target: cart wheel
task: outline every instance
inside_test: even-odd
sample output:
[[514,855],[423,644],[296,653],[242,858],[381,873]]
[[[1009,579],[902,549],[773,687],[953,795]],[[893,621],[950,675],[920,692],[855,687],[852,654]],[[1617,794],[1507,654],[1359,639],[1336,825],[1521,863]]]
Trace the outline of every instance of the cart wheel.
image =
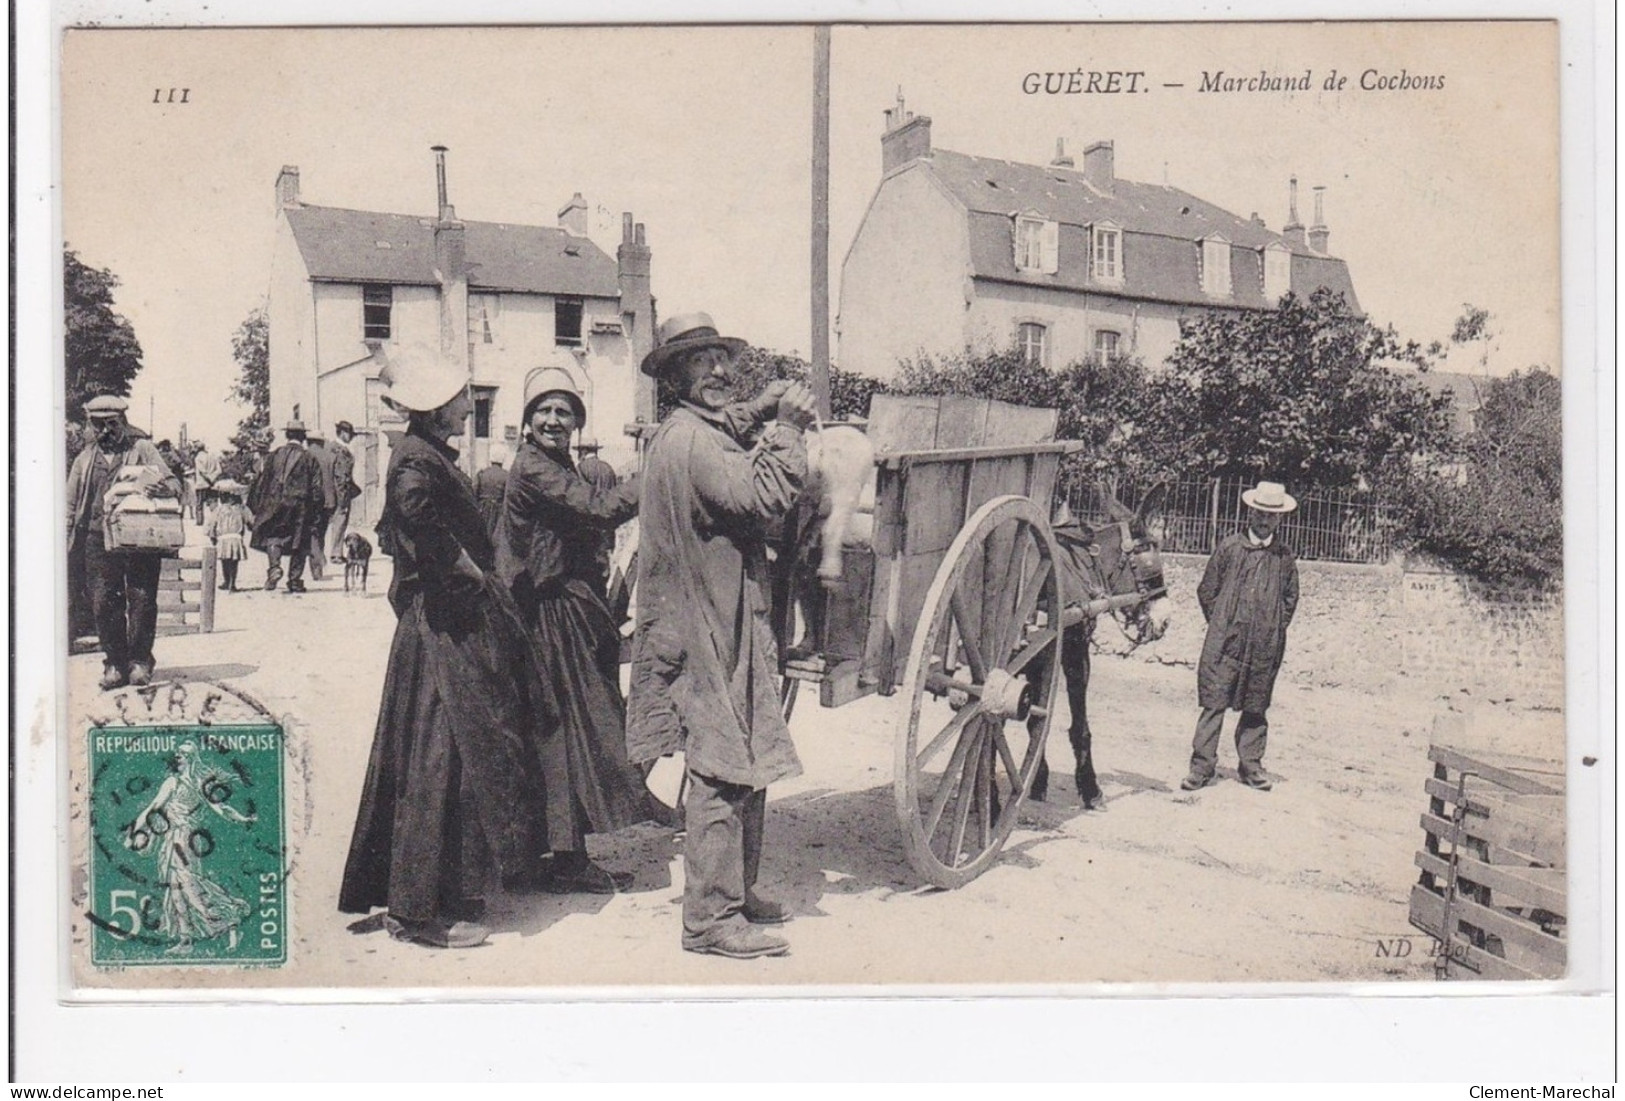
[[1061,676],[1060,649],[1061,596],[1055,564],[1058,550],[1045,516],[1027,497],[1006,495],[987,502],[972,516],[948,549],[921,608],[906,671],[907,706],[895,742],[894,793],[907,853],[915,869],[933,885],[956,888],[976,877],[992,863],[1013,828],[1041,759]]

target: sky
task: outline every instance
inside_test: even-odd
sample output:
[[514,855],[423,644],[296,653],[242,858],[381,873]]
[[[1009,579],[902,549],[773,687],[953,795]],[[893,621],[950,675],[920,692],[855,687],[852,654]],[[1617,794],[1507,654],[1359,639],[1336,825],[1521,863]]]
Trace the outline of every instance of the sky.
[[[813,33],[805,27],[71,30],[62,48],[62,235],[83,260],[118,275],[117,309],[132,321],[146,357],[132,397],[132,419],[172,438],[184,420],[192,436],[222,445],[245,410],[229,401],[232,332],[267,295],[278,168],[297,164],[308,203],[431,215],[436,201],[431,144],[448,145],[449,196],[463,219],[549,224],[576,190],[592,210],[594,236],[612,255],[624,210],[646,224],[661,315],[703,308],[726,330],[776,350],[809,353],[810,153]],[[931,117],[935,147],[1032,163],[1048,161],[1060,136],[1074,154],[1094,139],[1113,139],[1119,177],[1172,184],[1278,230],[1286,217],[1288,176],[1299,176],[1303,221],[1311,217],[1310,187],[1324,184],[1332,253],[1347,259],[1363,307],[1374,320],[1422,342],[1445,337],[1467,301],[1493,314],[1492,374],[1540,363],[1559,370],[1556,37],[1547,24],[1345,24],[837,27],[832,36],[830,243],[832,310],[839,297],[840,264],[879,181],[881,116],[901,87],[909,109]],[[1150,91],[1131,95],[1027,95],[1028,72],[1137,71]],[[1312,92],[1199,92],[1204,72],[1312,75]],[[1360,72],[1444,76],[1442,91],[1359,91]],[[153,103],[155,89],[188,88],[185,104]],[[1333,67],[1350,79],[1341,93],[1321,90]]]

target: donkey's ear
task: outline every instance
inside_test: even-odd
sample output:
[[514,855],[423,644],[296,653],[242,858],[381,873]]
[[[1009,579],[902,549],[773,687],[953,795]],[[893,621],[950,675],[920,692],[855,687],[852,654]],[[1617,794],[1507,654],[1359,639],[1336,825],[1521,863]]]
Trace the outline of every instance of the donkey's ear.
[[1098,498],[1103,511],[1111,523],[1120,523],[1132,521],[1136,518],[1136,514],[1124,504],[1105,486],[1101,486],[1098,490]]
[[1170,489],[1169,483],[1161,482],[1154,486],[1141,502],[1135,517],[1143,523],[1150,517],[1163,511]]

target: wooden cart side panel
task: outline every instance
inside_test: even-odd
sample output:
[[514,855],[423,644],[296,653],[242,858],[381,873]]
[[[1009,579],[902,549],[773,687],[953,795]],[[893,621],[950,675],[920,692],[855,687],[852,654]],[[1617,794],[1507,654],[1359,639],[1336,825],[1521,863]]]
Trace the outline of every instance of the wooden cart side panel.
[[977,397],[957,395],[930,396],[876,394],[872,400],[866,431],[879,454],[967,447],[1014,445],[1054,441],[1058,422],[1057,410],[1032,408]]

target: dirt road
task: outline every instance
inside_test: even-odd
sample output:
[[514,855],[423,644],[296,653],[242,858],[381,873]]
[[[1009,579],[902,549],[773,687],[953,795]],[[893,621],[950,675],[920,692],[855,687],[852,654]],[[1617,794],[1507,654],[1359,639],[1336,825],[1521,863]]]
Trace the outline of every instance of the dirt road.
[[[601,862],[636,874],[633,888],[615,897],[494,896],[489,944],[469,951],[434,951],[350,932],[334,904],[365,767],[394,619],[384,596],[389,564],[376,561],[369,595],[346,596],[331,576],[303,598],[252,590],[220,598],[216,633],[159,640],[160,677],[218,682],[256,698],[287,724],[295,764],[290,823],[293,942],[288,966],[238,976],[209,969],[94,975],[97,984],[467,987],[952,984],[1021,984],[1040,989],[1082,983],[1291,982],[1431,979],[1426,939],[1414,937],[1408,956],[1381,955],[1378,942],[1413,934],[1406,921],[1431,719],[1461,702],[1435,694],[1294,683],[1288,666],[1272,709],[1268,764],[1279,783],[1265,794],[1235,783],[1228,731],[1219,784],[1192,795],[1180,791],[1195,713],[1193,668],[1139,657],[1098,657],[1090,711],[1107,810],[1083,813],[1073,791],[1063,711],[1052,728],[1050,756],[1056,771],[1048,804],[1030,804],[996,867],[956,892],[920,887],[902,853],[889,785],[897,701],[871,697],[838,710],[820,710],[805,696],[791,723],[806,775],[770,791],[762,892],[791,906],[791,956],[740,963],[679,951],[680,844],[671,832],[648,825],[592,841]],[[1561,756],[1562,717],[1509,704],[1476,708],[1471,737],[1518,753]],[[98,658],[87,654],[70,660],[70,698],[81,713],[97,699]],[[244,580],[257,585],[264,565],[254,562]]]

